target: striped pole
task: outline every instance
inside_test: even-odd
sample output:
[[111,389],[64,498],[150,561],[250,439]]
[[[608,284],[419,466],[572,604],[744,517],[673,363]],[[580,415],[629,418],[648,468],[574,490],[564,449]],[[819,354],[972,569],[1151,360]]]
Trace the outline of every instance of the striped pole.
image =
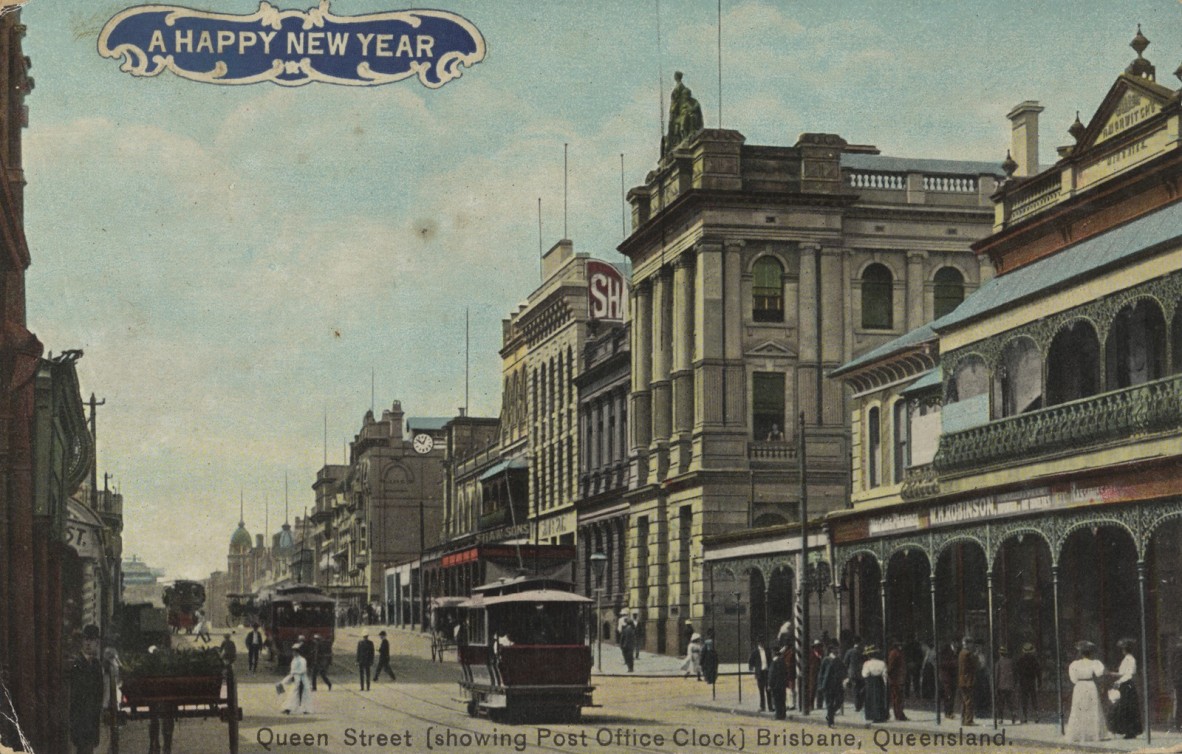
[[808,659],[805,654],[803,627],[804,623],[804,599],[807,599],[807,587],[804,577],[805,566],[802,553],[798,553],[795,583],[796,589],[796,597],[794,607],[794,639],[795,663],[797,676],[796,680],[797,694],[796,704],[798,712],[803,712],[806,693],[806,676],[808,669]]

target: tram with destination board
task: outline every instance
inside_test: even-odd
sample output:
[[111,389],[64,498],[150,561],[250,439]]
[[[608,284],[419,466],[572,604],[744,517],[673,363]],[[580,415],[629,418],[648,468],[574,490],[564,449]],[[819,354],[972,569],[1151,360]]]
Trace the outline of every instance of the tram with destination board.
[[263,591],[259,595],[257,605],[260,622],[263,628],[270,657],[280,667],[290,662],[292,655],[292,646],[302,638],[309,643],[316,635],[321,641],[329,663],[334,639],[336,601],[314,585],[298,584]]
[[572,722],[579,720],[582,708],[593,706],[591,685],[592,653],[585,640],[590,599],[574,593],[574,584],[550,578],[523,576],[476,587],[469,599],[457,607],[460,627],[455,637],[463,676],[460,681],[461,699],[470,715],[512,722],[543,718]]

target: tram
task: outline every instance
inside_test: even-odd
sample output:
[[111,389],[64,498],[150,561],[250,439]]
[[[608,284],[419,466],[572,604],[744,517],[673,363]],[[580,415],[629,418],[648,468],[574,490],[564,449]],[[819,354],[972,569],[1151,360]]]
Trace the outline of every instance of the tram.
[[323,641],[328,651],[328,660],[331,661],[331,650],[334,639],[335,611],[336,601],[314,585],[298,584],[261,592],[257,603],[259,618],[272,659],[281,667],[291,661],[292,647],[302,636],[305,641],[310,641],[315,635]]
[[162,600],[167,609],[167,623],[174,634],[183,631],[191,634],[198,622],[197,614],[204,606],[206,595],[203,584],[197,581],[185,580],[178,580],[165,588],[162,595]]
[[592,650],[585,640],[589,599],[573,592],[573,583],[547,578],[523,576],[477,587],[470,598],[459,606],[460,626],[457,637],[457,649],[462,671],[461,697],[470,715],[513,722],[539,718],[578,721],[583,707],[592,706]]

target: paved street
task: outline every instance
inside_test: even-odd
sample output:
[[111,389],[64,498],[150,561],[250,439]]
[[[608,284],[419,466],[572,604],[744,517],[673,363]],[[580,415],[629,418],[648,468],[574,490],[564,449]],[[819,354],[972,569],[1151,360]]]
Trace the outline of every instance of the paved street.
[[[736,675],[721,675],[713,701],[709,685],[673,674],[680,663],[673,658],[646,655],[648,674],[597,676],[595,700],[602,707],[586,710],[582,725],[506,725],[468,717],[456,698],[456,662],[432,663],[426,637],[391,630],[397,683],[378,681],[370,692],[360,693],[352,653],[362,629],[339,630],[331,677],[333,690],[315,692],[313,714],[293,718],[282,714],[274,686],[281,676],[269,667],[254,675],[246,671],[244,652],[237,661],[244,718],[240,734],[241,752],[301,752],[312,754],[339,752],[441,751],[652,752],[843,752],[851,750],[878,752],[975,752],[1000,750],[1081,751],[1061,747],[1050,726],[1019,726],[1005,731],[1003,744],[957,746],[905,737],[910,733],[931,733],[937,729],[919,718],[905,727],[890,724],[869,728],[848,707],[837,728],[829,731],[816,714],[807,723],[795,718],[781,723],[756,711],[754,686],[749,676],[744,677],[743,704],[739,705]],[[213,721],[191,720],[177,722],[174,754],[208,754],[226,750],[226,726]],[[147,724],[140,721],[122,728],[122,752],[146,752]],[[1118,742],[1100,750],[1127,751],[1143,748],[1143,742]],[[604,670],[611,673],[618,650],[604,645]],[[1167,751],[1181,740],[1175,737],[1155,741],[1155,750]],[[997,736],[993,729],[982,727],[973,733]],[[945,723],[942,733],[955,733],[957,728]],[[181,637],[182,646],[192,642],[191,637]]]

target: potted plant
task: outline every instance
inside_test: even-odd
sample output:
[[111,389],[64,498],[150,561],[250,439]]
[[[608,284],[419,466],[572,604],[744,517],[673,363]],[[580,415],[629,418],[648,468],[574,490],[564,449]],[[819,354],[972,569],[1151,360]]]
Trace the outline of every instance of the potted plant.
[[154,651],[130,654],[123,659],[121,670],[123,695],[132,706],[166,702],[176,704],[216,703],[219,698],[223,675],[223,663],[217,650],[213,648],[172,651]]

